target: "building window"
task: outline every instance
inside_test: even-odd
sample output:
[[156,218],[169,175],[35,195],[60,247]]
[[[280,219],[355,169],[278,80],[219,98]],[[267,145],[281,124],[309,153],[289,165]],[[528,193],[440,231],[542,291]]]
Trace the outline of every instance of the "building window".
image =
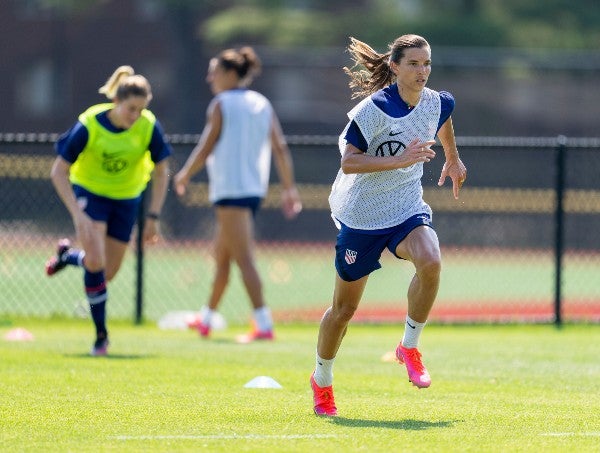
[[50,60],[45,59],[36,62],[22,69],[21,70],[16,80],[16,109],[17,113],[29,116],[42,117],[50,115],[55,104],[55,94],[53,89],[54,83],[54,75],[53,66]]

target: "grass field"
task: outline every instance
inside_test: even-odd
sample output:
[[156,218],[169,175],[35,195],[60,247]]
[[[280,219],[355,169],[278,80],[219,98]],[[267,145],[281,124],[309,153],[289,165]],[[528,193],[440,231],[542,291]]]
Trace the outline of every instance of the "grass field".
[[[386,451],[585,452],[600,451],[600,327],[591,325],[566,325],[562,329],[546,326],[427,326],[420,346],[434,383],[429,389],[417,390],[408,383],[404,367],[380,360],[386,352],[393,350],[403,332],[391,326],[351,325],[336,362],[334,387],[340,416],[333,419],[318,418],[312,414],[312,397],[308,382],[313,366],[317,328],[315,324],[278,325],[276,342],[238,345],[233,340],[240,327],[217,331],[212,339],[204,342],[192,331],[160,330],[151,324],[112,323],[110,357],[92,358],[86,355],[93,337],[89,320],[47,320],[3,318],[0,325],[2,338],[11,328],[24,327],[36,337],[32,342],[10,342],[0,339],[0,372],[2,403],[0,409],[0,451],[122,451],[126,452],[243,451],[295,452]],[[274,378],[283,389],[247,389],[243,384],[262,374]]]

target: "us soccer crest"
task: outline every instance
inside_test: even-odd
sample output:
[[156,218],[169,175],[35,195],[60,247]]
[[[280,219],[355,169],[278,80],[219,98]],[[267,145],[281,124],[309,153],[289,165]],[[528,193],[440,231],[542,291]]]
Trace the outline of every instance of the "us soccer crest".
[[357,253],[357,252],[352,250],[346,249],[345,256],[345,260],[347,263],[348,264],[352,264],[356,261]]

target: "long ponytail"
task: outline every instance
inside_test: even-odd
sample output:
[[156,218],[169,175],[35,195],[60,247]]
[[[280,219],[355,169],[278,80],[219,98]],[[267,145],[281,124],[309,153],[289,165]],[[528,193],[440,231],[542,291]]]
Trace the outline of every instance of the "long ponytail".
[[116,99],[123,100],[131,96],[138,96],[145,97],[149,103],[152,98],[152,94],[150,85],[146,78],[141,75],[136,75],[134,69],[130,66],[124,65],[117,68],[101,88],[99,88],[98,92],[105,95],[111,101]]
[[395,75],[391,69],[390,62],[399,63],[404,55],[404,50],[410,48],[422,48],[429,47],[428,42],[422,36],[411,34],[401,36],[389,45],[389,51],[384,54],[380,54],[371,47],[353,37],[350,38],[351,42],[347,50],[351,54],[354,64],[351,68],[343,67],[344,71],[350,78],[349,87],[353,90],[352,98],[365,97],[389,85],[394,81]]
[[380,54],[367,44],[351,37],[351,43],[348,47],[348,52],[351,54],[354,64],[351,68],[343,67],[344,71],[350,78],[349,86],[353,92],[352,98],[365,97],[388,85],[393,81],[394,75],[389,66],[388,62],[390,53]]

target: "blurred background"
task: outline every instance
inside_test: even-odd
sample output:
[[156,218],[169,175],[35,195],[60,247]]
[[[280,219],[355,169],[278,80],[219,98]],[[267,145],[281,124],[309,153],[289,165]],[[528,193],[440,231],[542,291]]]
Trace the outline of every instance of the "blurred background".
[[2,102],[0,122],[4,131],[60,131],[68,127],[79,112],[101,99],[96,91],[119,64],[129,64],[149,79],[156,94],[152,106],[169,133],[193,133],[201,130],[210,93],[204,81],[208,60],[223,48],[248,44],[256,47],[266,67],[254,87],[271,97],[288,134],[338,134],[352,101],[342,67],[351,63],[345,49],[352,35],[383,53],[396,37],[409,32],[424,35],[433,48],[433,70],[429,87],[451,91],[458,101],[454,117],[458,135],[542,135],[595,136],[600,107],[597,72],[600,68],[600,7],[595,0],[507,0],[500,2],[492,0],[237,0],[1,0],[0,5],[0,24],[4,37],[1,46],[0,90]]
[[[326,1],[296,0],[0,0],[0,25],[4,36],[0,44],[0,206],[0,315],[51,316],[81,314],[83,293],[79,276],[67,271],[49,280],[42,270],[59,237],[75,235],[68,215],[47,177],[54,156],[53,142],[88,106],[105,100],[96,91],[120,64],[129,64],[149,79],[155,95],[150,107],[159,118],[174,147],[173,171],[183,163],[201,133],[211,94],[204,80],[209,59],[224,48],[253,45],[263,61],[263,73],[251,87],[267,95],[277,110],[293,154],[305,210],[296,221],[286,222],[277,210],[277,179],[257,219],[259,258],[268,302],[279,320],[317,320],[330,300],[334,281],[333,253],[336,231],[329,217],[327,195],[340,163],[335,137],[346,123],[346,112],[354,105],[343,68],[351,63],[346,47],[352,35],[383,53],[396,37],[406,33],[422,34],[432,46],[433,69],[429,87],[452,92],[457,100],[453,119],[462,157],[469,170],[469,179],[458,202],[453,201],[449,187],[437,188],[442,158],[427,165],[423,182],[443,249],[445,264],[440,298],[431,316],[438,321],[546,322],[562,318],[596,322],[600,320],[600,153],[598,134],[600,111],[600,5],[594,0],[332,0]],[[131,317],[141,296],[144,301],[144,317],[155,320],[172,310],[198,310],[207,297],[212,271],[210,248],[214,219],[206,195],[206,176],[200,173],[190,194],[183,200],[170,194],[161,223],[166,241],[146,254],[143,290],[140,296],[135,245],[118,279],[111,284],[110,316]],[[358,317],[373,321],[397,321],[404,315],[406,288],[413,272],[408,264],[384,257],[384,268],[374,274]],[[249,309],[242,287],[233,281],[222,308],[232,322],[244,322]]]

